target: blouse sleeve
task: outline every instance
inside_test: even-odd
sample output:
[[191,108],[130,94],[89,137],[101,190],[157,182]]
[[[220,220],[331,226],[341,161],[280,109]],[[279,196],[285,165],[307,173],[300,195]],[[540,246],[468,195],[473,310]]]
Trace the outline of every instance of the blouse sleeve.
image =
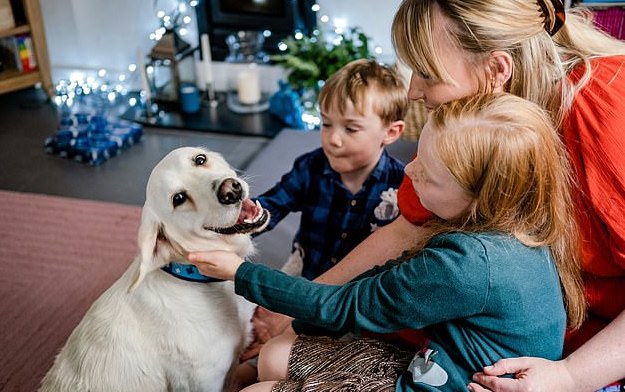
[[431,218],[432,214],[431,212],[423,207],[413,187],[410,179],[405,175],[398,191],[398,204],[401,215],[410,222],[415,225],[421,225]]
[[593,78],[575,98],[574,105],[568,116],[563,129],[564,139],[581,192],[577,194],[582,233],[585,240],[583,245],[585,269],[601,276],[610,276],[621,273],[625,267],[625,56],[601,59],[593,64]]

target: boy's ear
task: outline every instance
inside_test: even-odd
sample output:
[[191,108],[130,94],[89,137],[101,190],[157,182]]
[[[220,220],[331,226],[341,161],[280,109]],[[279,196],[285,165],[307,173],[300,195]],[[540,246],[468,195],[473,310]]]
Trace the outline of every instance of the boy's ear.
[[383,140],[383,145],[387,145],[392,143],[396,141],[403,134],[405,127],[405,122],[402,120],[398,120],[393,122],[388,125],[386,130],[386,134]]

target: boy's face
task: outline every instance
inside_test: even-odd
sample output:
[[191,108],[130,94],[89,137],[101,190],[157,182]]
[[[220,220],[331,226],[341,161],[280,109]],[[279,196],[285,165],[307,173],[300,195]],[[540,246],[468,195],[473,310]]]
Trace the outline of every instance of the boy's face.
[[347,100],[345,111],[342,116],[335,108],[321,112],[322,124],[320,132],[322,146],[333,170],[341,174],[354,173],[361,170],[370,170],[374,168],[380,157],[387,135],[388,125],[384,124],[379,116],[373,112],[370,104],[366,105],[363,115],[357,112],[351,102]]

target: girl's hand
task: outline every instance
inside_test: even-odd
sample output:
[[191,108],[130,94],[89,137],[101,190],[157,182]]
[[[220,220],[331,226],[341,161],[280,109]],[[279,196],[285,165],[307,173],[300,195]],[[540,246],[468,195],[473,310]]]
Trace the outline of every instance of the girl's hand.
[[225,280],[234,280],[236,272],[241,264],[244,262],[243,258],[232,252],[222,251],[212,251],[208,252],[193,252],[188,254],[187,257],[188,261],[197,266],[200,272],[204,275]]

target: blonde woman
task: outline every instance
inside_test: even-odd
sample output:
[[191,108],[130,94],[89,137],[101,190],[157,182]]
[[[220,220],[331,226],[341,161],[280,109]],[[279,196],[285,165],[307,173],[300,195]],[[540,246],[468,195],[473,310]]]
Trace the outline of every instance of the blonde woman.
[[434,216],[427,224],[429,235],[413,244],[414,250],[341,286],[315,283],[248,262],[231,252],[202,252],[188,255],[204,274],[235,281],[235,291],[251,301],[296,319],[295,328],[300,333],[324,331],[329,334],[366,331],[384,333],[407,328],[425,330],[429,341],[417,352],[370,338],[338,339],[323,337],[283,335],[265,344],[258,359],[259,382],[244,391],[319,391],[342,390],[375,391],[465,390],[474,370],[503,357],[526,355],[560,359],[567,316],[574,327],[582,321],[585,306],[579,268],[577,232],[570,193],[569,170],[565,152],[548,116],[538,105],[509,94],[489,94],[443,104],[432,113],[421,134],[417,158],[405,169],[421,202]]

